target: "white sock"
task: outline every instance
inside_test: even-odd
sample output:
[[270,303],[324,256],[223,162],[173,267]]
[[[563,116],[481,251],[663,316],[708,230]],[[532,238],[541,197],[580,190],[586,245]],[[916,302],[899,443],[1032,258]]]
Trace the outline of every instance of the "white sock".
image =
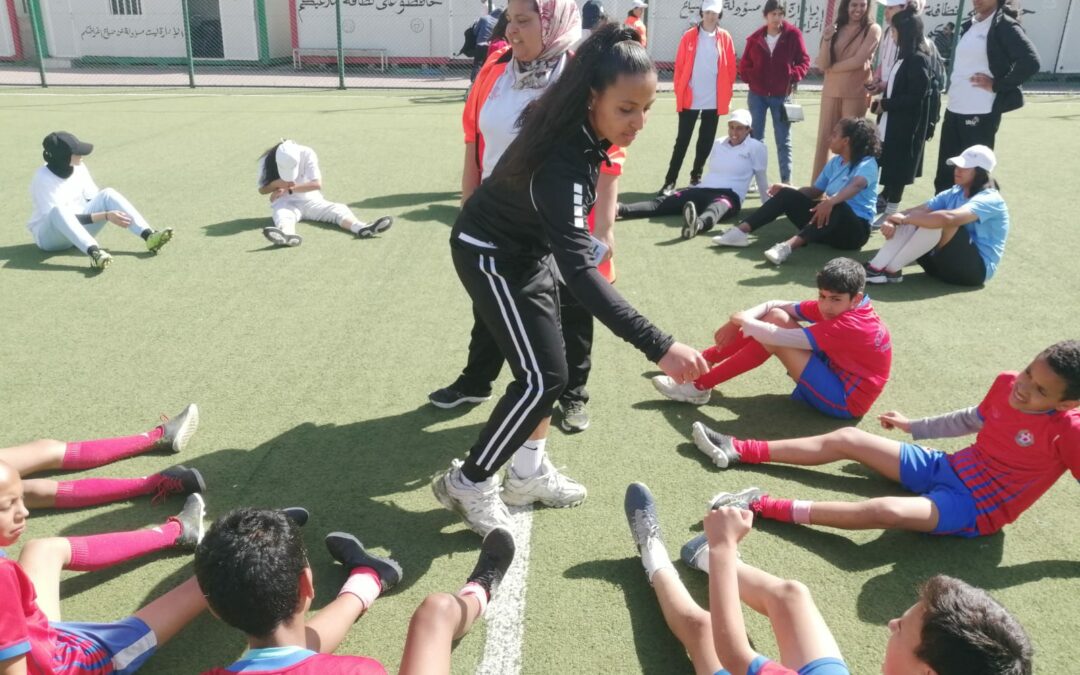
[[361,221],[355,221],[348,229],[354,234],[358,234],[361,229],[367,227],[367,224]]
[[479,617],[484,617],[489,600],[487,592],[482,586],[474,582],[469,582],[456,594],[461,597],[472,595],[476,597],[480,606]]
[[357,597],[362,602],[365,612],[380,594],[382,589],[376,574],[369,568],[358,568],[352,571],[348,579],[342,587],[338,595],[349,593]]
[[493,477],[491,476],[484,480],[479,482],[474,482],[464,475],[463,471],[458,471],[456,477],[451,477],[452,480],[460,485],[460,486],[469,487],[481,490],[486,490],[492,487],[493,483]]
[[535,440],[527,440],[514,454],[512,460],[512,470],[517,476],[525,478],[535,476],[539,471],[546,453],[546,438]]
[[653,537],[641,551],[642,562],[648,577],[651,582],[655,573],[661,569],[668,568],[674,568],[667,551],[659,537]]
[[887,202],[883,214],[887,216],[895,214],[899,211],[899,203]]

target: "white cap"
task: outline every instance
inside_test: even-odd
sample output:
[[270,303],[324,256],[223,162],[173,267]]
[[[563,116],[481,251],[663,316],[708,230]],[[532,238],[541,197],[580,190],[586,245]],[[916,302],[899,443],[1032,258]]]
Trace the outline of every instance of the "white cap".
[[884,4],[887,7],[904,6],[909,4],[909,0],[885,0]]
[[704,0],[701,7],[702,13],[707,12],[713,12],[719,14],[723,13],[723,0]]
[[988,172],[992,172],[996,165],[996,157],[992,149],[984,145],[974,145],[965,150],[961,155],[948,159],[947,164],[961,168],[982,168]]
[[633,8],[646,8],[648,7],[647,3],[642,0],[633,0],[632,4]]
[[752,126],[752,118],[750,112],[745,109],[736,109],[731,112],[728,119],[729,123],[733,122],[747,127]]
[[291,140],[284,140],[278,147],[275,154],[275,159],[277,166],[279,175],[282,180],[291,182],[297,179],[299,170],[300,150],[300,146]]

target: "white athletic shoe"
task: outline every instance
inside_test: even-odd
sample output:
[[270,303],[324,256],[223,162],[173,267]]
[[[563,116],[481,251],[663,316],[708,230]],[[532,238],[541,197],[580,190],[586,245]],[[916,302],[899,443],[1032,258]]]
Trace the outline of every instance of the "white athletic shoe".
[[735,493],[721,492],[713,496],[709,502],[709,510],[715,510],[724,507],[731,507],[746,510],[752,510],[752,506],[766,494],[764,490],[756,487],[750,487]]
[[159,442],[162,445],[170,447],[174,453],[182,452],[198,428],[199,422],[199,411],[196,404],[191,403],[173,418],[167,419],[163,425],[163,435]]
[[682,212],[684,222],[684,226],[681,231],[682,238],[687,239],[692,239],[700,230],[700,224],[698,221],[698,216],[696,206],[693,201],[687,201],[684,205]]
[[700,422],[695,422],[692,426],[692,436],[696,447],[709,457],[717,467],[724,469],[735,463],[739,462],[740,458],[734,447],[732,437],[712,430]]
[[785,242],[781,242],[771,247],[765,251],[764,256],[768,261],[775,265],[779,266],[789,258],[792,252],[791,246]]
[[587,491],[583,485],[558,471],[546,455],[537,474],[531,477],[519,477],[514,471],[512,467],[508,468],[502,492],[502,502],[512,506],[524,506],[538,501],[549,507],[562,508],[577,506],[586,499]]
[[746,247],[750,244],[749,235],[737,227],[732,227],[723,233],[712,238],[713,244],[719,246]]
[[491,487],[485,489],[464,483],[461,471],[462,461],[455,459],[448,470],[435,475],[431,483],[433,493],[442,506],[459,514],[470,528],[482,536],[497,528],[511,529],[512,525],[511,516],[499,494],[500,490],[498,478],[493,475]]
[[666,375],[659,375],[652,378],[652,382],[655,388],[665,396],[673,400],[699,405],[708,403],[711,396],[711,389],[700,390],[691,382],[683,384],[678,384],[670,377]]

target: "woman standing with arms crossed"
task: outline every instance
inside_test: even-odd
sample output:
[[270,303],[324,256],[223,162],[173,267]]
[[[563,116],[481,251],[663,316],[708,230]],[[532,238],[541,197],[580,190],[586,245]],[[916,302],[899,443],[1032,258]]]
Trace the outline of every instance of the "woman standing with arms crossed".
[[[512,43],[481,70],[462,115],[466,145],[462,182],[462,204],[467,201],[481,181],[486,180],[519,130],[518,120],[526,106],[541,95],[562,73],[578,28],[576,7],[571,0],[547,0],[542,7],[533,0],[511,0],[506,15],[514,20],[507,31]],[[586,386],[591,369],[592,317],[568,291],[560,293],[560,311],[570,377],[560,400],[563,430],[570,432],[584,431],[590,423],[585,407],[588,401]],[[503,358],[495,339],[478,316],[474,316],[466,366],[459,377],[451,384],[429,394],[429,401],[438,408],[452,408],[464,403],[482,402],[490,398],[493,384],[502,368]],[[596,236],[610,247],[620,162],[602,166],[597,189],[599,205],[594,214],[600,218]],[[609,260],[600,267],[607,280],[613,281]],[[609,155],[622,154],[610,149]]]
[[736,60],[731,35],[718,26],[723,12],[722,0],[705,0],[701,9],[701,22],[684,33],[677,49],[674,74],[674,87],[678,117],[678,131],[664,183],[658,194],[664,196],[672,194],[699,115],[701,122],[689,184],[694,187],[700,182],[706,161],[714,143],[719,115],[728,114],[736,72]]
[[867,0],[842,0],[838,9],[835,23],[825,28],[816,64],[824,73],[818,134],[812,176],[818,176],[829,158],[829,144],[832,131],[839,119],[850,117],[860,118],[865,116],[869,106],[869,93],[867,88],[871,83],[871,66],[876,48],[881,38],[881,28],[870,20],[871,8]]
[[[628,147],[643,127],[655,98],[656,71],[632,28],[607,24],[596,31],[567,65],[562,77],[526,110],[522,127],[489,179],[480,185],[466,203],[451,233],[451,252],[457,273],[472,301],[474,310],[491,332],[515,375],[464,462],[457,459],[431,482],[440,504],[460,514],[469,527],[482,534],[511,522],[506,505],[525,505],[536,501],[555,506],[574,506],[585,499],[585,488],[559,474],[537,442],[546,439],[552,406],[566,383],[567,367],[559,320],[557,274],[589,312],[677,380],[685,383],[708,368],[698,351],[673,340],[636,311],[596,270],[584,221],[595,202],[599,168],[613,142]],[[500,494],[497,472],[513,455],[515,459]],[[578,490],[563,489],[568,481]]]
[[779,0],[766,0],[763,9],[765,24],[749,36],[739,65],[739,74],[749,87],[748,106],[752,119],[752,138],[763,141],[766,122],[766,113],[771,113],[780,174],[780,183],[791,183],[792,145],[790,135],[790,123],[784,120],[783,109],[795,85],[805,77],[810,67],[810,60],[801,31],[785,19],[785,5]]

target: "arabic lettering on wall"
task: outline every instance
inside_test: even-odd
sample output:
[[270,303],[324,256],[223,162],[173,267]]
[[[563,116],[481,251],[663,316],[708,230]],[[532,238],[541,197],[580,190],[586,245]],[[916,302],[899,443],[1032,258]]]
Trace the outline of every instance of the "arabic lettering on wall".
[[101,40],[120,39],[126,38],[130,39],[145,38],[170,39],[177,39],[185,37],[183,27],[174,27],[160,26],[148,28],[118,27],[87,25],[79,37],[84,40],[92,40],[97,39]]
[[[396,14],[401,14],[410,9],[421,9],[444,5],[446,0],[340,0],[343,8],[347,7],[372,8],[377,11],[385,11],[389,10]],[[298,16],[302,19],[303,11],[308,10],[319,10],[334,9],[338,0],[300,0],[297,7]]]

